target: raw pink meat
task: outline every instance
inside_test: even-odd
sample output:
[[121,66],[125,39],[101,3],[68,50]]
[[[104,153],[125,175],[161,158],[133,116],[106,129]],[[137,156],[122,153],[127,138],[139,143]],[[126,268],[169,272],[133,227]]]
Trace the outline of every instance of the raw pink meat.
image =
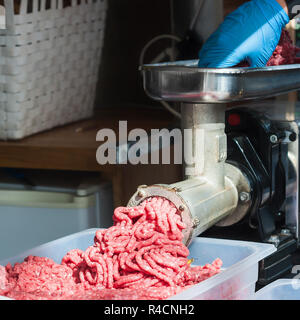
[[7,276],[7,272],[5,267],[0,265],[0,292],[5,290],[7,288],[8,284]]
[[114,224],[111,228],[96,231],[94,239],[94,244],[84,251],[77,249],[72,250],[63,257],[60,265],[48,258],[28,256],[22,263],[16,263],[13,267],[9,264],[0,269],[0,294],[12,298],[22,300],[53,300],[110,299],[124,300],[135,299],[165,299],[220,272],[222,262],[219,258],[213,262],[202,267],[191,267],[188,258],[189,250],[182,242],[183,237],[182,231],[185,227],[175,206],[166,199],[154,196],[135,208],[121,207],[115,209],[113,218]]
[[[284,29],[281,36],[280,40],[272,56],[269,60],[267,64],[267,66],[273,66],[284,65],[300,63],[300,58],[296,56],[298,55],[297,54],[300,50],[300,48],[296,47],[293,43],[290,36],[288,31]],[[237,67],[249,67],[249,63],[247,62],[243,62],[239,64],[238,63]]]

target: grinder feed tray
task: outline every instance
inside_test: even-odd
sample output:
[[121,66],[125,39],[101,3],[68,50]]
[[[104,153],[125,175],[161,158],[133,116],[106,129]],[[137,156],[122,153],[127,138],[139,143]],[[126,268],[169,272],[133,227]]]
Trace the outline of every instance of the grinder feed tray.
[[173,101],[188,103],[224,103],[254,99],[261,99],[286,93],[300,89],[300,64],[257,68],[228,68],[224,69],[206,68],[198,68],[198,60],[190,60],[168,63],[145,65],[140,67],[143,77],[144,88],[146,92],[151,98],[156,100]]

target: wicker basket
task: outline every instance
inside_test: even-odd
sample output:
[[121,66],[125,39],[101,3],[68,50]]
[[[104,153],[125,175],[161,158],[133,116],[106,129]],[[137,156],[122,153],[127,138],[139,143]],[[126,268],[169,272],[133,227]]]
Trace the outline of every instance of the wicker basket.
[[70,0],[70,6],[64,7],[64,0],[19,0],[17,9],[14,0],[4,0],[5,8],[5,21],[0,32],[0,139],[19,139],[32,134],[61,125],[89,117],[93,114],[93,110],[104,32],[107,4],[107,0]]

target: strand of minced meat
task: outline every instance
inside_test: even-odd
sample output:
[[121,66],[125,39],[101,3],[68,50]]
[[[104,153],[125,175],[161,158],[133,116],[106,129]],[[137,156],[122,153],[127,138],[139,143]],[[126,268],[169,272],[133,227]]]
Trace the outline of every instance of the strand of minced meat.
[[[271,66],[286,65],[300,63],[300,57],[297,57],[297,53],[300,52],[300,48],[296,47],[293,43],[290,36],[289,32],[285,29],[283,29],[280,40],[276,48],[271,57],[267,63],[267,66]],[[237,67],[249,67],[249,63],[247,62],[243,62],[239,64],[238,63]]]
[[0,268],[0,294],[15,299],[104,299],[135,299],[165,299],[220,272],[222,263],[220,259],[201,267],[191,267],[188,258],[189,250],[182,242],[183,236],[182,231],[185,227],[181,220],[180,214],[172,203],[162,197],[152,197],[135,208],[123,207],[116,208],[113,216],[114,224],[111,228],[95,231],[94,244],[84,251],[77,249],[72,250],[63,257],[61,264],[57,264],[52,260],[48,258],[30,256],[25,259],[23,263],[16,263],[13,267],[9,264],[5,267]]

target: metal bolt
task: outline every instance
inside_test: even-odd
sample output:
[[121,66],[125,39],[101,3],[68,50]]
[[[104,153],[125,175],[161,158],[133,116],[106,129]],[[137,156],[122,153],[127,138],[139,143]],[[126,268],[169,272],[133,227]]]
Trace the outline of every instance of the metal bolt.
[[294,132],[289,135],[289,139],[291,142],[295,142],[297,139],[297,134]]
[[139,190],[138,192],[138,196],[141,198],[143,198],[147,196],[147,194],[145,190]]
[[276,235],[272,235],[268,240],[268,242],[272,243],[277,247],[280,242],[280,240],[278,236]]
[[185,206],[184,205],[180,205],[179,207],[179,211],[183,212],[184,210],[185,212]]
[[225,161],[227,157],[227,153],[226,152],[222,152],[220,155],[219,159],[220,163],[221,161]]
[[201,221],[197,218],[194,218],[193,221],[193,228],[197,228],[195,227],[199,226],[200,222]]
[[290,235],[291,233],[289,229],[282,229],[281,232],[281,234],[286,235]]
[[247,192],[241,192],[239,196],[240,201],[243,202],[248,202],[250,199],[251,198],[249,193]]
[[275,135],[271,135],[270,138],[270,142],[273,143],[277,143],[278,141],[278,137]]

